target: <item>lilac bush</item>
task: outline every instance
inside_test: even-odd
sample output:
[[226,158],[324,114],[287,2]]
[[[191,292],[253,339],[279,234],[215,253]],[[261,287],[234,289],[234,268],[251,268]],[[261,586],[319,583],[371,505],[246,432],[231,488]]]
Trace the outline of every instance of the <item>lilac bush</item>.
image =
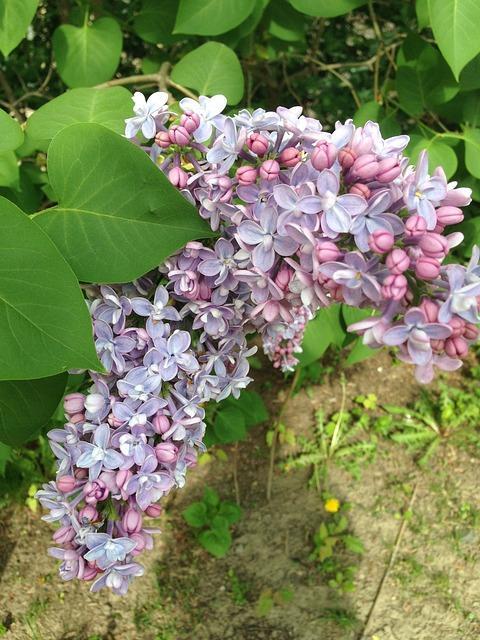
[[148,519],[161,513],[159,501],[173,489],[184,485],[187,468],[195,466],[205,431],[204,402],[238,395],[250,383],[248,357],[256,351],[247,344],[247,334],[257,332],[273,365],[287,371],[295,367],[306,324],[320,308],[336,302],[372,310],[371,316],[350,326],[370,347],[395,346],[401,359],[412,364],[419,382],[430,382],[436,369],[456,370],[477,337],[480,280],[479,251],[475,249],[468,268],[445,260],[451,249],[463,241],[460,233],[445,233],[446,228],[463,220],[462,207],[470,203],[470,190],[448,183],[440,166],[429,176],[427,155],[423,152],[415,169],[403,154],[409,137],[398,136],[384,140],[376,122],[356,128],[351,121],[336,124],[333,133],[325,132],[318,120],[302,115],[301,107],[223,115],[227,100],[222,95],[180,101],[181,116],[169,110],[166,93],[158,92],[147,99],[135,93],[135,116],[126,121],[126,136],[143,149],[220,237],[207,243],[191,242],[142,279],[124,285],[89,287],[87,291],[96,347],[106,374],[93,374],[89,392],[71,394],[65,398],[66,427],[49,432],[52,448],[59,461],[57,478],[37,494],[48,513],[45,520],[60,523],[50,555],[61,560],[60,577],[92,581],[92,592],[106,586],[124,595],[132,578],[144,572],[136,557],[153,545]]

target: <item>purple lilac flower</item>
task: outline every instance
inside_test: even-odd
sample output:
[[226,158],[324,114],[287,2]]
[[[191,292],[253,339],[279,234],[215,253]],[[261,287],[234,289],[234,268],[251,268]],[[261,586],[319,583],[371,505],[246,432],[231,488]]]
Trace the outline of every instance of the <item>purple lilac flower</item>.
[[317,188],[320,203],[323,214],[321,221],[322,229],[326,236],[332,238],[336,238],[339,233],[349,233],[352,223],[352,216],[360,214],[367,208],[367,204],[362,197],[350,194],[338,195],[339,191],[339,179],[333,171],[327,169],[322,171],[317,181]]
[[424,150],[420,155],[415,173],[411,182],[407,185],[405,193],[406,203],[409,211],[415,212],[427,221],[427,229],[432,231],[435,227],[437,222],[437,217],[435,211],[435,205],[441,202],[447,196],[447,185],[445,180],[438,176],[430,177],[428,174],[428,158],[427,154]]
[[136,501],[138,505],[143,511],[151,504],[158,501],[173,485],[173,481],[170,475],[163,471],[157,471],[158,463],[155,456],[152,455],[147,457],[139,469],[137,474],[130,479],[127,485],[127,491],[130,495],[135,494]]
[[98,578],[94,582],[91,587],[91,592],[96,592],[105,587],[109,588],[118,595],[124,595],[128,592],[128,587],[133,577],[143,576],[144,572],[144,568],[137,563],[128,563],[126,564],[117,564],[110,567]]
[[97,479],[103,467],[110,469],[116,469],[120,467],[124,461],[123,456],[114,449],[109,447],[110,439],[110,427],[106,424],[101,424],[96,427],[93,434],[93,443],[85,442],[81,443],[80,448],[82,452],[75,464],[81,468],[85,468],[89,470],[89,477],[90,481]]
[[135,342],[131,337],[120,335],[114,336],[111,326],[99,320],[94,323],[94,331],[97,338],[95,342],[97,353],[103,365],[108,372],[114,370],[115,373],[121,374],[125,368],[125,362],[124,355],[132,351],[135,346]]
[[131,301],[125,296],[117,294],[111,287],[105,285],[99,288],[103,297],[97,299],[92,306],[91,312],[94,318],[112,325],[114,331],[118,333],[122,332],[125,326],[126,317],[130,314],[132,310]]
[[345,255],[344,262],[327,262],[319,267],[320,272],[332,279],[338,284],[342,285],[344,298],[348,305],[359,306],[366,298],[371,301],[376,302],[380,300],[380,286],[374,275],[372,275],[372,269],[376,264],[376,258],[368,261],[358,252],[350,252]]

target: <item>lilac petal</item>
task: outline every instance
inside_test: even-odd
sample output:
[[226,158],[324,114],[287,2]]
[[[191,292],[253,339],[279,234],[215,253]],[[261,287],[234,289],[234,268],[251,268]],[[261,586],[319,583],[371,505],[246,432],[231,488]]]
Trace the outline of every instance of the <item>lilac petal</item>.
[[326,169],[321,172],[317,180],[317,189],[320,195],[324,196],[327,192],[331,194],[337,194],[339,187],[339,182],[337,176],[330,170]]
[[276,236],[274,243],[274,249],[279,255],[284,256],[288,256],[293,255],[298,248],[298,244],[293,238],[286,236]]
[[300,198],[297,205],[299,210],[307,214],[316,214],[322,210],[322,200],[317,196],[305,196]]
[[381,292],[380,286],[376,280],[372,276],[364,275],[362,282],[362,288],[366,296],[373,301],[379,301]]
[[176,330],[169,338],[167,343],[169,353],[175,354],[182,353],[187,350],[190,346],[191,340],[190,334],[186,331]]
[[273,246],[267,250],[263,244],[258,244],[255,248],[252,253],[252,260],[254,265],[260,269],[265,272],[269,271],[272,267],[274,263],[275,259],[275,255]]
[[210,276],[211,277],[216,275],[220,272],[222,267],[221,264],[217,258],[213,259],[209,259],[204,261],[197,267],[199,272],[206,276]]
[[448,338],[452,333],[452,329],[448,325],[439,323],[430,323],[422,328],[428,336],[432,339],[441,340]]
[[238,228],[237,232],[243,242],[248,243],[246,244],[256,245],[262,242],[264,237],[264,233],[260,225],[252,221],[248,220],[241,223]]
[[338,233],[346,233],[349,231],[351,223],[351,216],[340,204],[336,204],[324,214],[329,228]]
[[391,196],[389,190],[383,190],[376,194],[370,201],[368,205],[368,214],[371,216],[375,216],[381,213],[386,212],[391,203]]
[[442,200],[446,197],[447,193],[445,182],[441,178],[437,177],[433,177],[427,182],[423,186],[423,190],[425,195],[430,199],[438,202]]
[[422,309],[418,308],[411,308],[405,315],[405,324],[410,325],[421,325],[425,324],[427,320],[425,314]]
[[123,354],[132,351],[135,347],[136,343],[134,339],[128,336],[118,336],[115,340],[115,346],[118,351]]
[[273,196],[277,204],[281,207],[285,209],[290,210],[295,209],[297,205],[298,197],[294,189],[287,185],[281,185],[274,186],[273,192]]
[[165,287],[160,285],[161,286],[158,286],[155,292],[154,299],[154,303],[155,305],[159,305],[165,307],[168,303],[169,299],[169,295]]
[[105,322],[101,320],[94,321],[94,330],[97,337],[103,340],[108,341],[112,340],[113,336],[113,332],[110,326]]
[[434,206],[427,198],[424,198],[419,200],[417,207],[417,211],[420,216],[424,218],[427,224],[427,230],[433,230],[437,223],[437,218]]
[[158,463],[156,457],[152,455],[149,455],[145,460],[141,468],[141,473],[144,474],[148,474],[153,473],[156,469],[158,465]]
[[362,197],[357,195],[349,194],[340,195],[337,199],[337,204],[341,205],[351,215],[357,215],[364,212],[367,208],[367,204],[366,200]]
[[124,458],[122,454],[117,451],[113,449],[107,449],[103,462],[103,465],[108,469],[116,469],[120,467],[124,462]]
[[385,332],[383,336],[383,341],[385,345],[390,346],[398,346],[402,344],[406,341],[408,337],[410,332],[410,328],[404,325],[399,325],[393,327]]
[[148,316],[152,313],[153,307],[152,303],[148,300],[144,298],[133,298],[131,301],[133,310],[137,315],[144,316]]
[[106,424],[102,424],[95,428],[93,439],[95,444],[102,449],[106,449],[110,438],[110,427]]
[[414,363],[418,365],[425,365],[429,363],[432,357],[432,350],[429,341],[422,340],[422,334],[425,335],[423,331],[419,332],[420,340],[414,335],[415,331],[410,333],[407,343],[407,350]]

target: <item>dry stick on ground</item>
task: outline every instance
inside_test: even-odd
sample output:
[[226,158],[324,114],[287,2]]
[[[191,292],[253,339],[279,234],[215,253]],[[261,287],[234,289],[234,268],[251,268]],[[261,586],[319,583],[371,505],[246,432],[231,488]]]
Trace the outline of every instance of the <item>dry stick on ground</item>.
[[269,502],[271,498],[271,495],[275,457],[276,444],[278,437],[278,432],[286,407],[292,396],[298,381],[300,374],[300,367],[298,367],[295,372],[285,400],[283,402],[276,420],[274,430],[270,452],[269,469],[268,473],[266,495]]
[[357,639],[357,640],[361,640],[367,637],[367,633],[377,604],[386,580],[393,566],[396,559],[407,523],[407,514],[411,512],[416,497],[418,486],[418,480],[414,486],[409,502],[408,506],[403,515],[402,521],[397,534],[392,552],[387,565],[381,579],[364,625]]

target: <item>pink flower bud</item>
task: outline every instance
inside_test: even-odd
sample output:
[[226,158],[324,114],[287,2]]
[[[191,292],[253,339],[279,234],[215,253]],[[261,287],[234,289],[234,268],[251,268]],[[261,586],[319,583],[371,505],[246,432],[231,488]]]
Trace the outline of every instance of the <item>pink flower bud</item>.
[[66,414],[74,414],[83,413],[84,407],[85,396],[80,393],[73,393],[65,396],[63,404],[64,410]]
[[273,160],[267,160],[261,165],[259,170],[261,178],[270,181],[275,180],[278,176],[280,172],[280,166],[277,161]]
[[467,322],[464,329],[464,337],[468,340],[475,341],[478,339],[479,333],[477,326],[472,323]]
[[424,312],[427,319],[429,323],[437,323],[438,319],[439,306],[432,300],[428,298],[423,298],[419,306]]
[[391,182],[400,175],[401,171],[397,158],[389,157],[391,158],[386,158],[378,162],[378,169],[377,173],[375,177],[378,182],[385,183]]
[[155,518],[159,517],[162,512],[162,507],[158,504],[150,504],[145,511],[145,514],[151,517]]
[[254,166],[245,165],[238,168],[236,172],[236,176],[238,180],[240,185],[244,186],[248,186],[252,184],[256,181],[257,177],[257,170]]
[[76,468],[74,472],[74,475],[77,480],[82,480],[88,477],[88,470],[86,469],[80,468]]
[[341,167],[342,165],[343,170],[347,170],[351,168],[357,158],[357,154],[349,147],[345,147],[338,152],[338,157]]
[[169,170],[168,176],[169,180],[173,186],[182,189],[186,187],[188,180],[188,174],[184,170],[179,167],[175,167]]
[[162,414],[158,413],[153,417],[152,423],[154,430],[157,434],[162,434],[166,432],[170,429],[170,422],[167,417]]
[[87,504],[91,504],[95,505],[98,501],[102,501],[106,499],[109,495],[109,491],[105,484],[102,480],[99,479],[92,482],[88,482],[83,488],[84,499]]
[[321,263],[338,260],[341,255],[341,251],[339,249],[336,244],[330,241],[325,241],[318,244],[317,245],[315,250],[317,258]]
[[377,229],[369,236],[368,241],[369,247],[373,252],[382,254],[387,252],[393,247],[394,243],[394,237],[393,233],[383,229]]
[[436,210],[437,219],[438,223],[444,226],[457,224],[463,221],[464,215],[461,209],[457,207],[451,206],[442,206]]
[[77,413],[69,416],[69,422],[72,424],[78,424],[85,421],[85,415],[82,413]]
[[140,531],[142,527],[142,518],[139,512],[134,509],[129,507],[124,514],[122,518],[122,525],[127,533],[135,533]]
[[119,490],[123,490],[130,479],[133,475],[132,471],[128,469],[123,469],[125,470],[120,470],[116,472],[115,477],[115,483]]
[[186,130],[190,135],[199,127],[200,123],[200,119],[199,115],[195,113],[190,111],[186,111],[180,118],[180,123]]
[[77,483],[76,479],[70,475],[60,476],[56,481],[56,484],[59,491],[63,493],[68,493],[72,491],[76,487]]
[[167,131],[161,131],[156,134],[155,139],[155,143],[161,148],[165,149],[171,146],[171,142],[169,134]]
[[405,233],[407,237],[419,237],[423,235],[426,231],[427,225],[425,219],[420,216],[414,215],[406,219],[405,226]]
[[402,273],[408,269],[410,265],[410,259],[407,253],[402,249],[397,248],[392,250],[388,255],[386,259],[386,264],[388,268],[392,273],[397,275]]
[[379,164],[376,160],[376,156],[373,154],[365,154],[358,157],[354,162],[351,168],[351,174],[363,180],[370,180],[374,178],[378,172]]
[[427,256],[420,256],[416,262],[415,269],[415,273],[420,279],[429,280],[437,278],[440,272],[440,265],[439,261],[434,258]]
[[248,148],[255,154],[260,157],[264,156],[269,150],[270,144],[269,140],[264,136],[257,132],[253,132],[248,138],[246,143]]
[[263,318],[268,322],[272,322],[278,317],[279,313],[279,305],[277,301],[271,300],[264,305],[262,312]]
[[433,230],[434,232],[438,234],[443,235],[445,228],[445,226],[438,223],[438,220],[435,227]]
[[74,528],[70,525],[66,525],[61,527],[54,532],[53,536],[53,540],[59,544],[65,544],[72,541],[76,537],[76,532]]
[[335,145],[326,141],[321,141],[316,144],[311,155],[311,162],[314,168],[320,171],[331,168],[335,162],[339,151]]
[[468,352],[468,344],[464,338],[460,337],[450,337],[445,340],[445,351],[448,356],[453,357],[463,358],[467,356]]
[[452,329],[452,333],[450,337],[462,337],[464,333],[466,322],[461,318],[457,316],[453,316],[448,323]]
[[445,340],[437,339],[433,339],[435,340],[431,340],[430,344],[433,350],[437,353],[443,353],[444,351],[445,344]]
[[176,144],[180,146],[185,146],[189,144],[191,138],[190,134],[184,126],[180,125],[172,125],[168,132],[171,143]]
[[94,522],[99,520],[99,514],[96,508],[91,505],[87,505],[81,509],[79,513],[79,517],[81,521],[85,520],[89,522]]
[[289,284],[293,275],[293,271],[287,266],[283,265],[278,272],[275,279],[275,283],[280,289],[284,291],[288,289]]
[[362,183],[354,183],[349,189],[349,193],[361,196],[368,200],[369,196],[370,198],[371,192],[370,188],[366,185]]
[[94,566],[88,564],[86,565],[85,565],[83,569],[83,573],[81,577],[82,580],[86,581],[90,581],[94,579],[97,575],[99,573],[98,569]]
[[174,444],[170,442],[163,442],[155,446],[155,453],[158,461],[166,464],[170,464],[176,461],[178,452],[178,448]]
[[440,260],[444,258],[448,252],[448,242],[445,237],[433,232],[426,232],[420,239],[419,246],[425,255],[429,257],[438,259]]
[[297,165],[301,160],[301,151],[293,147],[288,147],[282,151],[278,159],[280,163],[284,166],[289,167],[293,167]]
[[138,533],[134,533],[133,532],[131,536],[129,536],[132,540],[136,542],[136,547],[132,550],[131,554],[135,556],[140,554],[145,548],[146,547],[146,543],[145,539],[142,534],[137,532]]
[[386,277],[384,281],[383,285],[381,289],[382,296],[386,299],[401,300],[405,295],[407,291],[408,285],[407,279],[401,274],[398,275],[393,274]]

